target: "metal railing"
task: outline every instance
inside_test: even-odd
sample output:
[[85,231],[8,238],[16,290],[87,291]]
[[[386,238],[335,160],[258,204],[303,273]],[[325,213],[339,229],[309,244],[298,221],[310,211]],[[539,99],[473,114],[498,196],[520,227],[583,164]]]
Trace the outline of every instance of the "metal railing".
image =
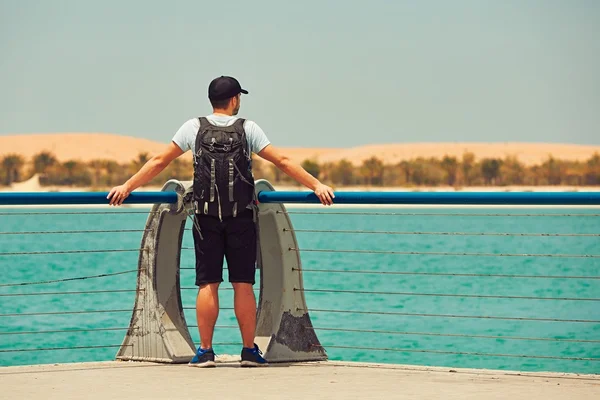
[[[114,358],[115,349],[121,348],[122,337],[128,329],[128,319],[132,309],[132,300],[136,293],[135,283],[137,255],[140,251],[139,236],[144,229],[92,229],[100,223],[120,226],[134,221],[142,226],[149,210],[119,210],[109,211],[94,209],[59,210],[47,209],[0,208],[0,273],[2,277],[0,287],[0,365],[85,361]],[[18,197],[11,193],[0,193],[0,202],[24,201],[24,197]],[[30,205],[41,201],[32,194],[25,197]],[[61,201],[59,192],[40,196],[54,202],[54,194]],[[80,194],[76,194],[83,201],[93,202]]]
[[[354,229],[329,229],[295,229],[303,246],[289,249],[303,254],[305,289],[297,289],[314,296],[307,298],[311,315],[336,315],[326,322],[313,318],[314,325],[325,348],[343,350],[339,357],[346,358],[359,351],[384,353],[388,361],[488,368],[563,370],[599,373],[600,349],[600,222],[597,214],[590,212],[550,213],[546,210],[542,215],[510,212],[493,213],[516,226],[523,225],[533,229],[544,219],[586,219],[588,232],[567,232],[565,227],[577,228],[579,223],[558,225],[564,232],[506,232],[488,222],[485,230],[475,230],[478,224],[467,224],[472,231],[447,231],[442,228],[461,226],[468,219],[488,219],[488,213],[435,213],[403,212],[367,214],[376,225],[379,217],[389,219],[382,225],[399,225],[426,215],[437,219],[425,224],[441,226],[440,231],[402,231]],[[474,251],[382,250],[376,240],[365,241],[364,237],[394,237],[398,247],[406,246],[407,235],[417,242],[427,237],[438,246],[461,245],[465,238],[488,239],[477,252],[475,242],[466,244]],[[316,295],[339,296],[344,307],[319,307]],[[328,246],[325,240],[315,241],[309,238],[316,233],[338,238],[339,247]],[[519,247],[529,251],[510,252],[498,239],[520,240]],[[302,210],[288,212],[318,219],[325,215]],[[352,333],[353,341],[341,345],[337,340],[343,332]],[[321,254],[341,256],[342,263],[317,259]],[[339,284],[333,289],[326,278],[335,275]],[[360,288],[362,277],[369,277],[368,284]],[[327,341],[321,331],[332,332]],[[530,225],[523,222],[533,219],[538,221]],[[365,300],[361,302],[351,301],[358,296]],[[363,328],[354,327],[358,318]],[[348,217],[340,211],[339,220]],[[541,247],[545,252],[528,250]]]
[[[306,308],[293,311],[310,313],[312,322],[302,327],[320,338],[310,345],[326,351],[330,359],[502,369],[543,370],[600,373],[600,214],[594,208],[560,209],[546,207],[542,209],[408,209],[281,209],[275,213],[294,222],[277,233],[297,238],[297,243],[285,250],[302,258],[302,264],[288,266],[304,280],[293,291],[306,297]],[[146,248],[139,246],[139,237],[150,229],[144,225],[148,210],[0,210],[0,241],[1,301],[0,360],[10,354],[37,354],[6,359],[1,364],[107,359],[130,344],[116,344],[129,329],[127,313],[136,312],[132,296],[143,296],[132,279],[144,266],[135,267]],[[600,205],[600,193],[361,193],[337,192],[336,204],[361,204]],[[106,204],[105,193],[0,194],[0,205],[13,204]],[[188,328],[195,328],[192,248],[188,227],[181,246],[181,296]],[[235,352],[239,343],[231,302],[225,300],[216,335],[224,340],[215,345]],[[259,195],[260,204],[318,202],[315,196],[308,193],[262,191]],[[182,200],[174,192],[131,194],[130,204],[163,202],[176,205]],[[50,269],[52,274],[21,273],[16,281],[8,271],[34,271]],[[86,237],[84,248],[77,248],[78,239]],[[197,343],[197,333],[190,329],[193,340]]]

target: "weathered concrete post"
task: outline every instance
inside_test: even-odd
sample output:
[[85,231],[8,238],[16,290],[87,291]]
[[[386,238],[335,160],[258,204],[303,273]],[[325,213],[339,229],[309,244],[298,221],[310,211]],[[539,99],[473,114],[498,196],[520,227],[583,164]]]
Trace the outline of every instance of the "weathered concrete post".
[[[180,255],[186,217],[180,200],[178,205],[158,204],[153,206],[147,220],[146,229],[143,235],[138,267],[137,294],[129,329],[116,358],[120,360],[151,361],[172,363],[188,362],[195,353],[194,344],[190,336],[183,312],[180,291]],[[179,181],[171,180],[164,185],[162,191],[176,191],[181,199],[185,191],[185,185]]]
[[[195,347],[190,335],[182,308],[179,275],[181,246],[188,210],[192,208],[187,195],[193,183],[171,180],[165,184],[162,191],[177,191],[180,200],[177,205],[160,204],[153,207],[146,223],[146,230],[143,236],[138,268],[137,294],[129,329],[116,357],[120,360],[151,361],[172,363],[188,362],[195,354]],[[256,343],[264,350],[266,359],[272,362],[325,360],[327,357],[312,327],[304,297],[302,279],[300,259],[297,252],[289,251],[290,247],[298,248],[291,223],[282,204],[261,204],[259,216],[259,243],[260,293],[258,308]],[[273,187],[268,182],[260,180],[256,185],[257,192],[263,190],[272,191]]]
[[[297,251],[290,251],[289,248],[298,248],[291,221],[283,204],[275,203],[271,204],[259,204],[259,266],[261,275],[256,337],[255,341],[265,352],[265,358],[271,362],[327,360],[327,356],[315,333],[309,316],[303,290],[303,285],[300,256]],[[274,191],[272,185],[263,179],[256,182],[256,191]]]

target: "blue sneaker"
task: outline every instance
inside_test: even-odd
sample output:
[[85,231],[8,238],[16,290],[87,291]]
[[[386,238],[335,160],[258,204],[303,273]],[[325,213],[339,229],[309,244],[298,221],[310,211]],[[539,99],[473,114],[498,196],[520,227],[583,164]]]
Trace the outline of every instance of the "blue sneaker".
[[215,361],[215,354],[212,348],[208,349],[203,349],[199,346],[196,354],[189,363],[188,365],[193,367],[208,368],[216,366]]
[[262,352],[255,343],[253,348],[242,348],[241,355],[241,367],[259,367],[268,366],[267,362],[262,356]]

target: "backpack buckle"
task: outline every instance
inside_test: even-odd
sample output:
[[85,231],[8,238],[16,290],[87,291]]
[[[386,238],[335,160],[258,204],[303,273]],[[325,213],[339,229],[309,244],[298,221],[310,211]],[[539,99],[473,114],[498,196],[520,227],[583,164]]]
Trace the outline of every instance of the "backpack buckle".
[[224,150],[225,152],[229,152],[231,149],[233,145],[233,140],[230,136],[229,141],[229,145],[224,145]]

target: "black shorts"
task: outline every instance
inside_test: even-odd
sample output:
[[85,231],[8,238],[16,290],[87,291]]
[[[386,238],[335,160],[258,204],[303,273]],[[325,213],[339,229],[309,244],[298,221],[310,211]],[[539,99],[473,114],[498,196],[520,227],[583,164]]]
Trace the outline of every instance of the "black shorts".
[[223,259],[226,258],[227,262],[230,282],[255,284],[256,259],[257,255],[257,240],[256,225],[253,219],[253,210],[246,210],[237,216],[224,218],[222,222],[216,217],[204,215],[196,215],[195,217],[201,231],[202,239],[198,233],[197,227],[193,226],[193,233],[196,257],[196,285],[200,286],[209,283],[223,282]]

